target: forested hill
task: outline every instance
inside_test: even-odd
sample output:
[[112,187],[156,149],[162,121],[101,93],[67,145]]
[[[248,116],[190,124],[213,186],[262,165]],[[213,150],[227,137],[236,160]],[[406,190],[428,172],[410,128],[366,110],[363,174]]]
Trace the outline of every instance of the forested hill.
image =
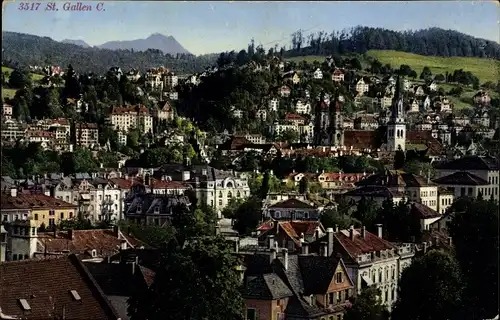
[[153,67],[166,66],[180,74],[201,72],[215,64],[218,55],[212,55],[196,56],[188,54],[179,54],[175,56],[164,54],[159,50],[149,50],[142,52],[135,52],[128,50],[112,50],[93,48],[86,48],[73,44],[58,42],[50,38],[12,32],[2,32],[2,64],[10,67],[36,65],[57,65],[65,67],[70,64],[80,72],[91,72],[104,73],[112,66],[118,66],[125,70],[133,68],[143,71]]
[[398,32],[386,29],[359,26],[349,30],[317,33],[306,35],[300,30],[292,34],[292,48],[284,53],[286,57],[309,55],[319,55],[342,54],[351,52],[364,53],[369,50],[395,50],[429,56],[441,56],[445,57],[454,56],[489,58],[500,59],[500,45],[493,41],[473,37],[456,31],[433,28],[423,30]]

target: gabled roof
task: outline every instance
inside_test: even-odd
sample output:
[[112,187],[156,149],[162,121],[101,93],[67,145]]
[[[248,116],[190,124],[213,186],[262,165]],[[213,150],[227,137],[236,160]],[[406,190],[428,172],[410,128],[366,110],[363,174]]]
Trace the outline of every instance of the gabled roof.
[[346,252],[351,258],[355,258],[359,255],[378,251],[394,249],[396,247],[388,241],[385,240],[370,232],[366,231],[364,239],[361,235],[361,229],[354,229],[354,239],[350,238],[349,230],[342,230],[338,232],[334,233],[334,237],[343,248]]
[[[102,291],[84,265],[73,255],[45,260],[26,260],[0,263],[0,308],[4,315],[25,319],[86,319],[90,320],[119,319],[119,315],[104,295]],[[31,310],[25,311],[19,299],[24,299]]]
[[410,213],[412,215],[419,218],[420,219],[425,219],[436,218],[442,216],[438,212],[427,206],[420,203],[415,202],[411,204]]
[[267,208],[286,208],[309,209],[313,209],[314,207],[307,203],[303,201],[296,199],[292,198],[277,203],[270,206]]
[[3,194],[0,196],[1,200],[0,201],[2,209],[65,209],[76,209],[77,206],[72,204],[44,194],[27,194],[18,192],[16,196],[14,197],[9,194]]
[[448,170],[465,170],[463,171],[472,170],[487,170],[491,171],[500,169],[499,161],[495,158],[490,156],[464,156],[464,157],[450,161],[446,162],[439,162],[434,165],[435,169]]
[[245,286],[243,292],[244,297],[249,298],[267,300],[275,300],[293,296],[292,292],[279,276],[274,273],[270,273],[266,274],[263,274],[249,280]]
[[433,181],[438,184],[447,185],[468,185],[472,186],[489,185],[489,182],[469,172],[464,171],[460,171],[452,174],[435,179]]

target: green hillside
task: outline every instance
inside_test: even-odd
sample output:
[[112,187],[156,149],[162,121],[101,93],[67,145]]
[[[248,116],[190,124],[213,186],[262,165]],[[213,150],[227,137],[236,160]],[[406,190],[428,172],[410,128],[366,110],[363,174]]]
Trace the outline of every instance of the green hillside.
[[[43,79],[44,76],[43,75],[31,73],[31,75],[32,79],[36,81],[39,80]],[[13,69],[11,68],[7,68],[9,67],[2,66],[2,73],[7,73],[9,76]]]
[[410,53],[387,50],[371,50],[367,52],[368,56],[374,57],[384,64],[390,63],[393,68],[405,64],[410,65],[419,75],[425,65],[430,68],[433,74],[445,74],[446,71],[450,73],[458,69],[462,69],[465,71],[470,71],[478,77],[481,83],[488,81],[497,82],[499,74],[500,62],[492,59],[487,59],[467,57],[446,57],[424,56]]
[[[458,69],[462,69],[465,71],[470,71],[478,77],[481,83],[488,81],[497,82],[499,77],[500,62],[492,59],[488,59],[467,57],[447,57],[425,56],[404,52],[388,50],[371,50],[366,53],[367,56],[377,58],[382,64],[389,64],[394,68],[404,64],[411,66],[419,75],[424,66],[428,66],[431,70],[433,74],[445,74],[445,72],[452,72]],[[296,57],[288,58],[286,60],[297,62],[305,61],[310,62],[316,61],[323,62],[325,58],[324,56],[300,56]],[[361,61],[363,65],[367,68],[366,61]]]

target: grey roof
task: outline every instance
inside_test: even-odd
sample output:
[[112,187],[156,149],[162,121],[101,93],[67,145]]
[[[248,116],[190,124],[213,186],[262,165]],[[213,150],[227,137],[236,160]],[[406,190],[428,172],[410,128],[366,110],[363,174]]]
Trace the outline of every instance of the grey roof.
[[170,215],[174,209],[180,205],[184,205],[188,206],[190,203],[189,197],[182,195],[158,195],[149,193],[137,192],[137,187],[133,193],[132,191],[125,200],[125,214],[137,214],[138,208],[141,207],[141,214],[151,214],[155,213],[155,208],[159,209],[156,214],[165,215],[165,214]]
[[500,170],[500,165],[498,159],[494,157],[490,156],[465,156],[455,160],[443,162],[439,162],[434,165],[435,169],[450,170],[465,170],[463,171],[472,170]]
[[393,191],[386,187],[382,186],[364,186],[344,193],[345,196],[375,197],[379,197],[392,198],[396,196],[403,196],[404,194],[400,192]]
[[281,299],[287,297],[291,297],[293,294],[284,282],[279,277],[279,276],[273,273],[259,275],[259,276],[250,280],[249,280],[245,286],[243,293],[245,297],[251,297],[257,299],[270,299],[274,300]]

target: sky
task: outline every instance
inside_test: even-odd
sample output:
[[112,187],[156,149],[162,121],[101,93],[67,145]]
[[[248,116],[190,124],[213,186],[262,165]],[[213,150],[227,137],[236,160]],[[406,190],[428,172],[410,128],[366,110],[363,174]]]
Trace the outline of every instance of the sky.
[[20,10],[20,2],[3,3],[2,26],[4,31],[18,32],[50,37],[58,41],[65,39],[80,39],[91,45],[99,45],[107,41],[145,38],[154,33],[171,35],[189,51],[194,54],[201,54],[246,49],[250,39],[254,38],[256,44],[263,44],[266,49],[275,45],[289,45],[292,33],[299,29],[310,32],[341,30],[359,25],[385,28],[399,31],[437,27],[456,30],[474,36],[499,42],[499,5],[493,1],[442,1],[428,2],[424,1],[330,2],[204,2],[104,1],[102,7],[106,11],[96,11],[97,1],[81,1],[93,7],[91,12],[64,10],[64,2],[56,2],[58,11],[45,11],[47,1],[41,3],[38,10],[28,11]]

